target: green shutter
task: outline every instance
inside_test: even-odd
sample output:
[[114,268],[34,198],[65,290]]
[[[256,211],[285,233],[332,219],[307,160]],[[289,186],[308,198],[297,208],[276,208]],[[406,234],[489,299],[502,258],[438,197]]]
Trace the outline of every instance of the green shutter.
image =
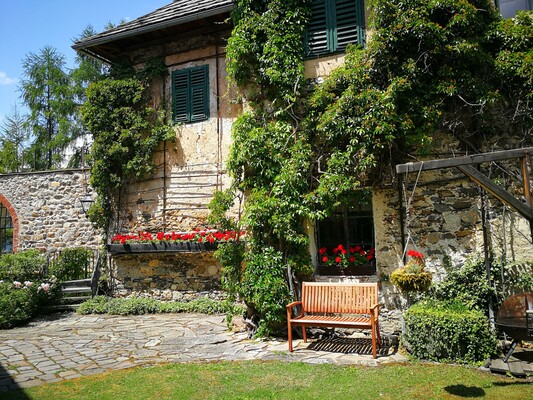
[[189,75],[188,70],[182,70],[173,72],[172,76],[173,118],[174,122],[188,122],[187,103],[188,105],[188,85]]
[[205,120],[209,118],[209,90],[208,65],[186,69],[173,72],[172,78],[173,122],[196,122]]
[[209,118],[209,92],[208,69],[208,65],[203,66],[191,69],[190,76],[191,101],[190,112],[190,121],[193,122],[205,120]]
[[356,0],[337,0],[335,14],[336,21],[335,28],[335,41],[332,47],[334,51],[344,51],[349,43],[358,43],[358,22],[356,12]]
[[310,56],[330,53],[345,50],[347,45],[351,43],[355,43],[364,44],[365,37],[364,16],[364,0],[313,0],[311,7],[312,11],[311,21],[308,25],[306,35],[306,54]]
[[328,52],[328,40],[327,29],[325,0],[313,0],[311,7],[312,11],[311,21],[308,24],[306,37],[307,47],[307,55],[316,55],[326,53]]

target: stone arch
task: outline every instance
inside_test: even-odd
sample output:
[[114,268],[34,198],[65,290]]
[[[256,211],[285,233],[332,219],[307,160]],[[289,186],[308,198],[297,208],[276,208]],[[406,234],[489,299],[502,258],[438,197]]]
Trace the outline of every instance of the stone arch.
[[13,225],[13,252],[16,253],[18,249],[19,224],[18,216],[14,208],[6,197],[0,193],[0,202],[8,211],[11,217]]

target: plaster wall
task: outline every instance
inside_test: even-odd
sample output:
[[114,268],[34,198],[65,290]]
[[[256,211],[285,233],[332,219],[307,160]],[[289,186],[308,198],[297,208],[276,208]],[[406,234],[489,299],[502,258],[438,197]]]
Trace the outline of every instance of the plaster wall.
[[0,194],[3,203],[8,203],[12,211],[17,217],[15,229],[15,251],[30,249],[37,249],[49,252],[80,246],[95,249],[101,244],[101,236],[95,231],[82,210],[80,200],[87,191],[89,174],[81,170],[63,170],[57,171],[0,175]]
[[158,168],[154,176],[129,186],[123,200],[125,205],[117,230],[121,232],[150,231],[184,231],[196,228],[206,227],[207,207],[215,191],[223,190],[229,186],[230,180],[226,172],[226,163],[231,140],[231,125],[242,110],[242,105],[235,103],[235,94],[228,88],[226,76],[226,66],[224,49],[217,45],[206,43],[199,43],[204,46],[184,49],[178,54],[167,55],[164,59],[168,69],[167,77],[152,85],[154,102],[158,104],[171,104],[172,95],[171,78],[172,71],[208,64],[209,72],[209,83],[210,117],[207,121],[185,124],[177,124],[174,128],[176,135],[175,141],[162,144],[155,155],[155,162]]

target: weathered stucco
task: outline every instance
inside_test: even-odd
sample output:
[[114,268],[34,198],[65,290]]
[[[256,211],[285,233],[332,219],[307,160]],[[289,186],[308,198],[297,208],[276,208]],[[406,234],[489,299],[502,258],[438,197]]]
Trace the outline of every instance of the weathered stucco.
[[89,188],[87,183],[89,176],[88,171],[76,170],[56,171],[0,175],[0,194],[16,213],[17,219],[15,228],[16,250],[37,249],[44,251],[51,252],[67,248],[82,246],[95,249],[101,244],[101,236],[95,231],[82,210],[80,200]]
[[182,41],[169,43],[157,51],[152,48],[144,52],[140,51],[132,57],[139,61],[139,66],[156,53],[164,52],[164,61],[169,73],[164,80],[159,79],[152,84],[152,95],[156,104],[166,103],[171,105],[171,75],[173,71],[207,64],[209,69],[210,107],[210,118],[205,121],[188,124],[179,124],[175,126],[176,137],[175,142],[168,142],[161,146],[155,156],[155,162],[158,167],[156,174],[146,180],[130,186],[124,200],[125,205],[117,228],[118,232],[134,232],[139,230],[154,231],[184,231],[205,226],[208,213],[207,207],[215,191],[227,188],[231,184],[225,168],[231,140],[231,127],[234,120],[242,111],[242,105],[235,101],[235,95],[228,89],[224,48],[219,45],[220,39],[209,34],[186,43]]

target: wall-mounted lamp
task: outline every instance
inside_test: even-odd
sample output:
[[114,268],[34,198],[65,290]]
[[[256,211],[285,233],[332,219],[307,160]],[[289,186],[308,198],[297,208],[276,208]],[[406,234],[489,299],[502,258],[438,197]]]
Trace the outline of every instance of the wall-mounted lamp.
[[82,209],[85,215],[87,216],[90,208],[94,201],[91,194],[87,192],[80,200]]

